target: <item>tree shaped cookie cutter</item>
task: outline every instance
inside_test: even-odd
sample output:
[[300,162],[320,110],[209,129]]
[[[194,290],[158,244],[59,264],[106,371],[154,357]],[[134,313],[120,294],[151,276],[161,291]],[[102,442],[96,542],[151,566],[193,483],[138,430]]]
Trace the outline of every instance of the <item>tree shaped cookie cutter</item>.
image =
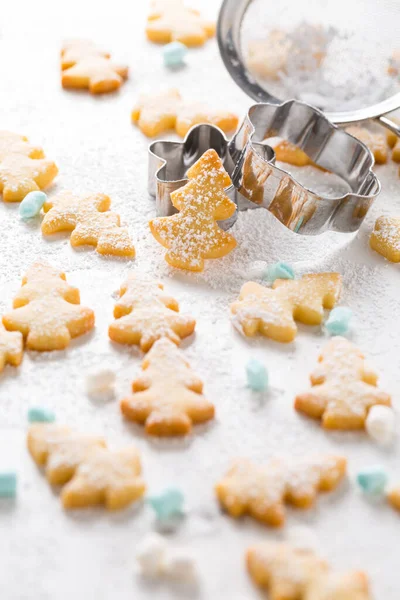
[[[280,104],[261,103],[251,106],[241,125],[230,142],[216,126],[201,124],[193,127],[183,142],[155,141],[149,146],[149,194],[156,198],[157,215],[167,216],[175,212],[170,200],[170,193],[187,183],[185,175],[189,167],[209,148],[214,148],[220,156],[234,184],[225,191],[236,203],[239,210],[262,207],[268,210],[285,226],[296,233],[307,235],[317,235],[329,230],[348,233],[357,231],[381,189],[380,182],[372,170],[374,159],[368,148],[361,142],[335,125],[319,110],[303,102],[291,100]],[[295,145],[309,156],[313,163],[322,170],[337,175],[347,190],[335,196],[313,190],[300,183],[292,174],[275,164],[275,152],[264,140],[279,136]],[[224,223],[225,230],[233,224],[235,217]]]

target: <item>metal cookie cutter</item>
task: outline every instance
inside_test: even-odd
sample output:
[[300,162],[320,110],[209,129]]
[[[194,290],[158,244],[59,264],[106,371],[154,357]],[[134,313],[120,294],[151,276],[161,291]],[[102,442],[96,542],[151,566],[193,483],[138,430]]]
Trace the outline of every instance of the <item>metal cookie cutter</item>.
[[[156,200],[157,215],[165,216],[176,212],[170,201],[170,193],[185,184],[187,170],[208,148],[215,148],[234,184],[225,191],[240,209],[263,207],[270,211],[282,224],[297,233],[312,235],[321,233],[329,229],[342,232],[353,232],[359,228],[373,201],[380,191],[380,183],[371,169],[374,163],[372,155],[365,145],[330,122],[322,112],[304,103],[292,100],[278,105],[263,103],[251,107],[237,132],[230,142],[217,127],[204,124],[195,126],[191,129],[183,142],[155,141],[149,146],[149,192]],[[314,192],[301,184],[285,170],[275,165],[275,153],[268,144],[262,143],[264,139],[277,136],[281,137],[296,145],[308,155],[318,168],[337,174],[348,186],[348,193],[335,197],[328,197]],[[225,229],[229,228],[236,219],[236,215],[230,219],[219,224]]]
[[[230,153],[236,164],[232,180],[239,193],[239,207],[244,208],[259,206],[266,208],[284,225],[295,232],[312,235],[328,230],[352,233],[358,229],[381,188],[379,181],[372,171],[374,159],[367,147],[354,137],[332,124],[322,112],[302,102],[292,100],[278,105],[263,103],[252,106],[229,145]],[[315,192],[298,182],[293,176],[260,153],[261,140],[272,137],[280,137],[294,144],[306,153],[317,168],[338,175],[347,185],[349,191],[337,196],[330,196]],[[245,197],[249,202],[242,204],[240,197]]]
[[[218,127],[207,124],[201,124],[193,127],[188,133],[183,142],[163,140],[156,141],[149,145],[148,189],[151,196],[156,199],[156,212],[158,216],[168,216],[177,212],[171,203],[170,194],[188,182],[186,175],[189,168],[210,148],[214,149],[219,155],[228,174],[232,177],[236,166],[230,152],[229,142],[225,135]],[[232,185],[224,191],[232,201],[238,204],[238,193],[235,187]],[[222,229],[229,229],[237,219],[237,212],[231,218],[219,223]],[[266,147],[268,156],[273,160],[275,154],[271,148]]]

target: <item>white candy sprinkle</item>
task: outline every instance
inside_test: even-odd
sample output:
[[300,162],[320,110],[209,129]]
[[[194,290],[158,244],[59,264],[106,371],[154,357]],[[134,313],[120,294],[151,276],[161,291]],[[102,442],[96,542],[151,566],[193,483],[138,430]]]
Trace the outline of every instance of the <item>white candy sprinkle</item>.
[[195,581],[196,577],[196,567],[194,559],[186,550],[180,549],[172,549],[167,552],[164,565],[164,571],[167,576],[176,581],[185,582]]
[[391,408],[383,405],[375,405],[370,410],[366,422],[366,428],[368,435],[378,443],[383,445],[387,445],[391,443],[394,437],[395,431],[395,413]]
[[114,394],[114,386],[116,379],[115,373],[109,369],[99,369],[89,373],[86,377],[86,394],[91,397],[104,398],[112,397]]
[[156,533],[149,533],[142,541],[139,546],[136,556],[136,560],[140,568],[141,573],[144,577],[155,578],[160,577],[163,572],[165,556],[167,549],[167,541],[161,536]]

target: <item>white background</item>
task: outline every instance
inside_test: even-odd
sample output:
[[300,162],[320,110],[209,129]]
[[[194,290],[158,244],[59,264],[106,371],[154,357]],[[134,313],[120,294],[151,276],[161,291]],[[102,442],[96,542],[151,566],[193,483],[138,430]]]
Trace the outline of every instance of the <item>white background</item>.
[[[17,502],[0,501],[0,597],[9,600],[82,600],[188,598],[246,600],[259,597],[245,571],[244,552],[256,540],[285,538],[291,527],[301,524],[314,528],[322,553],[337,569],[362,568],[369,573],[377,600],[397,600],[399,591],[398,552],[399,515],[384,504],[371,504],[361,497],[351,479],[359,468],[380,462],[400,482],[399,445],[383,452],[362,433],[328,433],[293,411],[293,397],[305,387],[326,335],[318,328],[301,327],[296,342],[286,347],[264,339],[246,340],[234,332],[229,321],[228,304],[235,299],[253,261],[289,260],[299,274],[330,269],[341,271],[344,281],[343,305],[351,306],[355,315],[352,337],[374,362],[381,375],[380,386],[391,393],[396,407],[399,384],[399,270],[368,249],[368,236],[377,215],[397,213],[399,183],[395,164],[376,169],[383,183],[383,192],[356,238],[329,234],[314,239],[300,238],[283,229],[265,210],[242,213],[232,231],[239,243],[232,255],[208,264],[203,275],[189,275],[172,270],[163,262],[163,252],[148,232],[147,221],[155,212],[147,193],[147,141],[130,122],[130,111],[139,92],[176,85],[187,98],[202,100],[243,113],[251,102],[232,82],[222,66],[215,40],[189,54],[185,70],[169,73],[162,65],[161,48],[146,42],[144,32],[147,2],[21,2],[2,2],[0,29],[0,127],[27,135],[57,162],[61,171],[50,193],[64,189],[107,192],[130,230],[138,253],[134,262],[101,258],[91,249],[72,251],[67,236],[42,239],[39,219],[27,224],[19,221],[17,205],[0,204],[0,311],[8,310],[26,267],[39,258],[67,271],[68,281],[80,287],[82,303],[96,311],[96,329],[73,343],[67,351],[45,354],[26,353],[20,369],[6,368],[0,379],[0,469],[16,468],[19,477]],[[151,494],[176,484],[185,494],[189,518],[170,540],[189,549],[198,561],[199,589],[188,593],[164,584],[148,586],[135,574],[135,548],[144,535],[155,527],[152,511],[145,504],[115,516],[99,510],[67,514],[26,451],[27,407],[44,405],[56,411],[58,421],[85,431],[104,433],[112,446],[135,443],[142,451],[145,478]],[[144,437],[140,428],[123,422],[117,403],[127,393],[140,365],[139,351],[110,344],[106,329],[112,318],[113,293],[131,268],[142,269],[165,281],[166,287],[197,320],[196,335],[181,346],[197,372],[204,378],[206,396],[216,403],[216,421],[200,429],[187,441],[151,442]],[[319,499],[316,509],[308,512],[288,510],[287,527],[280,533],[248,520],[239,523],[219,514],[212,488],[235,456],[248,456],[260,462],[281,453],[336,452],[348,455],[350,479],[338,492]],[[80,36],[92,38],[130,66],[130,78],[118,94],[96,98],[88,94],[63,91],[59,83],[59,49],[63,38]],[[106,403],[92,402],[84,392],[85,372],[95,367],[113,368],[118,376],[116,400]],[[253,356],[263,359],[270,371],[271,390],[262,398],[246,389],[244,371],[247,360]],[[215,14],[218,2],[202,0],[201,8]]]

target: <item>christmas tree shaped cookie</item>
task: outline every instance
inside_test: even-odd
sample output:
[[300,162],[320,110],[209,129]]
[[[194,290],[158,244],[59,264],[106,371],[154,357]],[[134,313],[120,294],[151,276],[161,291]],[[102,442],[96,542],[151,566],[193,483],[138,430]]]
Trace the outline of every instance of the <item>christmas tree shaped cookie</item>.
[[388,260],[395,263],[400,262],[400,217],[391,217],[381,216],[376,220],[373,232],[370,237],[370,245],[372,249],[383,256]]
[[181,353],[172,342],[167,339],[162,339],[156,342],[142,363],[143,374],[132,383],[133,395],[121,400],[121,410],[125,417],[138,423],[145,425],[146,433],[157,436],[166,436],[185,435],[190,433],[193,423],[201,423],[212,419],[214,415],[214,407],[202,394],[203,386],[202,382],[192,371],[189,364]]
[[110,198],[104,194],[94,194],[82,196],[65,191],[46,201],[43,207],[45,214],[41,227],[43,235],[49,235],[63,231],[72,231],[70,242],[72,246],[90,245],[95,247],[98,253],[104,255],[111,255],[131,258],[135,256],[135,249],[131,241],[127,227],[120,227],[120,216],[110,210],[111,202]]
[[179,304],[175,299],[164,292],[163,285],[145,274],[131,273],[120,289],[120,298],[114,307],[114,315],[116,319],[109,327],[109,337],[114,341],[119,343],[140,345],[141,349],[146,352],[151,348],[155,341],[161,338],[167,338],[178,345],[182,339],[192,334],[196,323],[193,318],[179,313]]
[[22,360],[23,354],[23,337],[21,333],[17,332],[10,332],[5,329],[0,319],[0,374],[7,363],[13,366],[19,366]]
[[183,0],[153,0],[146,29],[147,38],[151,41],[164,44],[174,41],[178,41],[188,46],[199,46],[204,44],[206,40],[214,35],[215,31],[215,24],[202,18],[199,12],[191,8],[186,7]]
[[64,273],[59,271],[44,263],[36,263],[31,267],[23,278],[21,290],[16,296],[13,304],[14,310],[3,316],[3,324],[8,331],[20,331],[26,340],[26,348],[39,351],[62,350],[68,346],[72,338],[82,335],[94,327],[94,314],[92,310],[80,305],[79,291],[67,283]]
[[61,51],[61,83],[64,88],[87,89],[93,94],[98,94],[110,92],[117,90],[128,76],[128,67],[116,64],[111,61],[109,53],[98,49],[95,44],[88,40],[77,40],[68,41],[63,47]]
[[232,517],[238,518],[246,514],[267,525],[275,527],[283,526],[285,519],[285,502],[300,508],[309,508],[314,504],[319,492],[327,492],[335,489],[344,477],[346,472],[346,458],[338,456],[320,456],[307,458],[296,458],[292,460],[272,459],[264,467],[245,459],[236,460],[226,475],[216,486],[216,494],[221,505]]
[[332,429],[348,430],[363,429],[370,409],[374,405],[391,405],[391,397],[377,388],[377,374],[366,364],[364,355],[357,347],[346,339],[341,337],[334,337],[324,348],[319,358],[319,365],[310,376],[312,387],[308,392],[298,395],[295,400],[295,409],[309,416],[322,421],[323,428]]
[[58,168],[54,162],[45,158],[42,148],[30,144],[25,136],[21,136],[7,131],[0,131],[0,191],[5,202],[21,202],[29,192],[43,189],[49,185],[58,173]]
[[145,485],[141,476],[141,463],[138,451],[132,446],[116,451],[110,450],[102,437],[79,433],[62,424],[33,424],[28,431],[27,441],[28,449],[34,461],[40,466],[44,466],[49,484],[63,486],[61,497],[64,508],[69,509],[81,508],[103,504],[109,510],[122,509],[140,498],[145,493]]
[[270,600],[372,600],[370,595],[368,577],[363,571],[350,571],[342,573],[332,570],[326,561],[317,556],[313,551],[278,542],[265,541],[254,545],[248,549],[246,556],[247,567],[250,575],[256,585],[262,589],[268,591]]
[[225,110],[215,109],[203,103],[184,101],[177,89],[170,89],[159,93],[142,95],[133,109],[131,115],[132,122],[137,124],[140,130],[149,138],[174,129],[179,136],[184,137],[194,125],[201,123],[213,124],[227,133],[237,128],[238,118],[234,113]]
[[236,205],[225,195],[225,188],[231,184],[230,178],[224,168],[221,160],[215,150],[208,150],[188,171],[187,175],[189,182],[184,186],[171,194],[171,200],[176,209],[180,212],[172,216],[157,218],[149,222],[151,231],[158,242],[168,249],[164,259],[173,267],[194,271],[202,271],[204,267],[204,260],[225,256],[236,247],[236,240],[228,233],[220,229],[216,221],[227,219],[235,213]]
[[276,279],[271,289],[253,282],[248,282],[242,286],[238,301],[231,305],[232,320],[234,325],[242,334],[251,337],[259,333],[276,341],[283,342],[292,342],[297,333],[297,327],[295,321],[310,325],[317,325],[322,322],[324,314],[324,308],[329,309],[333,308],[339,298],[341,290],[341,276],[337,273],[320,273],[304,275],[301,279],[295,280]]

